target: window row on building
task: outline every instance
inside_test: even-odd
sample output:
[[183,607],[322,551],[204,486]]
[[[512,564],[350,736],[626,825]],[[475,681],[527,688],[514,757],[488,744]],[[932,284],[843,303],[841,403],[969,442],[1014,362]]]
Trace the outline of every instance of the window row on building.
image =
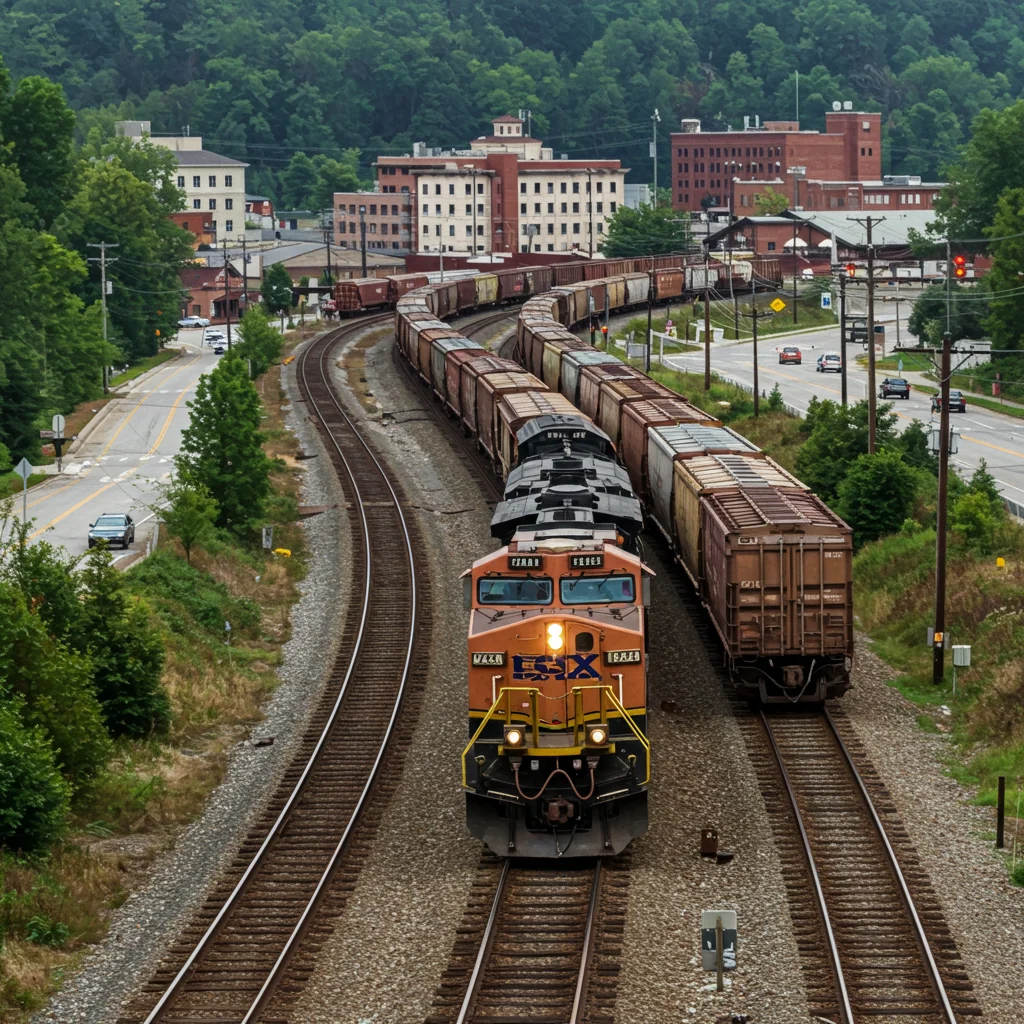
[[[378,204],[371,203],[366,207],[370,216],[377,216],[378,212]],[[399,216],[399,204],[390,204],[390,216]],[[354,216],[358,210],[357,204],[348,204],[347,213]],[[380,216],[388,216],[388,204],[380,203]],[[408,214],[411,208],[406,204],[401,207],[403,213]],[[338,206],[338,213],[341,214],[345,212],[344,203]]]
[[[389,224],[381,221],[379,228],[379,233],[383,235],[391,234],[397,236],[403,233],[401,225],[397,223]],[[337,226],[339,234],[358,234],[360,230],[359,224],[352,222],[338,221]],[[378,233],[378,222],[370,222],[366,224],[366,232],[372,235]]]
[[[192,209],[197,210],[202,209],[202,201],[199,197],[192,200]],[[233,210],[233,198],[224,198],[224,210]],[[217,198],[210,198],[208,201],[208,210],[217,210]]]
[[[713,147],[698,147],[694,146],[692,156],[696,158],[711,157],[779,157],[783,155],[781,146],[765,146],[730,147]],[[689,151],[691,147],[677,147],[677,157],[687,157],[691,156]]]
[[[584,208],[582,212],[592,213],[592,204],[596,213],[604,213],[604,201],[598,201],[593,204],[588,202],[583,204]],[[566,202],[560,202],[559,207],[560,214],[566,214],[570,212],[570,204]],[[546,207],[546,215],[556,215],[554,202],[547,202]],[[574,201],[571,205],[571,212],[578,215],[581,211],[581,204]],[[534,203],[532,212],[536,215],[542,214],[542,203]],[[520,203],[520,214],[529,214],[528,203]],[[614,214],[617,208],[617,201],[609,201],[609,213]]]
[[[555,194],[555,182],[547,182],[545,192],[542,193],[542,182],[533,182],[532,194],[538,194]],[[571,181],[571,194],[581,194],[581,181]],[[569,194],[568,182],[563,181],[559,183],[558,194]],[[523,180],[520,184],[520,194],[525,195],[530,193],[527,182]],[[596,186],[596,192],[601,194],[604,190],[602,181],[597,181]],[[592,183],[588,180],[583,183],[585,192],[590,193]],[[616,193],[616,181],[611,181],[608,188],[611,193]]]
[[[470,196],[474,193],[472,183],[464,183],[464,194]],[[423,195],[429,195],[431,186],[430,183],[424,182],[421,187],[421,191]],[[438,183],[434,183],[433,187],[435,196],[443,194],[442,189],[442,184]],[[447,187],[447,194],[452,195],[456,195],[456,185],[450,182]],[[484,195],[484,185],[477,182],[476,189],[477,194]]]
[[[192,188],[202,188],[202,180],[201,175],[194,175],[192,178]],[[223,187],[228,188],[233,187],[233,174],[224,175]],[[208,188],[217,188],[217,175],[208,175]],[[186,175],[177,175],[177,184],[178,188],[186,188]]]

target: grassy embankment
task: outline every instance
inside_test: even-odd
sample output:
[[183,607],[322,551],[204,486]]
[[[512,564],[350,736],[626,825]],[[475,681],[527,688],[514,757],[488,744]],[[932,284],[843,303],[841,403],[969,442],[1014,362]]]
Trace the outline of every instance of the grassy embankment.
[[[934,687],[931,681],[932,652],[923,642],[934,612],[935,528],[892,535],[862,548],[854,560],[855,606],[859,625],[875,643],[875,651],[895,670],[892,683],[922,710],[918,722],[925,730],[949,733],[955,747],[948,768],[959,781],[975,789],[978,804],[994,805],[998,775],[1007,777],[1007,813],[1013,817],[1019,793],[1024,802],[1024,527],[1009,519],[998,530],[994,553],[979,553],[951,532],[947,573],[947,624],[953,643],[972,645],[972,666],[959,671],[955,696],[949,655],[944,686]],[[791,472],[805,438],[800,420],[780,411],[752,417],[752,396],[717,380],[706,396],[701,376],[654,368],[652,375],[756,443]],[[1022,819],[1015,880],[1024,886],[1024,823]],[[1005,559],[1005,568],[996,567],[997,555]]]
[[[154,855],[171,845],[179,828],[200,813],[210,792],[222,778],[230,748],[248,735],[260,718],[260,706],[277,685],[276,670],[289,634],[289,612],[298,596],[296,584],[306,572],[305,536],[296,522],[275,528],[275,545],[292,550],[292,558],[278,557],[223,535],[194,553],[189,567],[178,544],[162,534],[159,551],[129,571],[130,590],[148,601],[167,647],[163,680],[172,700],[173,720],[169,736],[145,742],[119,741],[113,761],[91,790],[77,798],[68,836],[46,859],[30,861],[3,854],[0,863],[0,1020],[19,1021],[40,1005],[91,945],[105,935],[111,911],[140,883]],[[257,384],[264,402],[266,451],[278,460],[273,481],[275,492],[296,499],[300,482],[295,435],[284,428],[279,366],[274,366]],[[224,643],[224,621],[232,622],[230,650]]]
[[125,368],[122,373],[112,376],[109,382],[109,387],[115,387],[135,379],[144,373],[181,354],[181,349],[159,349],[155,355],[143,359],[136,363]]

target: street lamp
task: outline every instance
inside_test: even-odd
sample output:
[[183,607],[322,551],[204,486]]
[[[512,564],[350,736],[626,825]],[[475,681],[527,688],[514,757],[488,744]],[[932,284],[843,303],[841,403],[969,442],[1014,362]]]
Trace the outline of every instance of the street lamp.
[[657,163],[657,126],[661,120],[658,108],[655,108],[654,112],[651,118],[653,129],[653,140],[649,151],[653,161],[653,178],[654,194],[653,207],[658,208]]
[[362,205],[359,206],[360,226],[361,269],[363,278],[367,278],[366,241],[366,226],[365,222],[366,206]]

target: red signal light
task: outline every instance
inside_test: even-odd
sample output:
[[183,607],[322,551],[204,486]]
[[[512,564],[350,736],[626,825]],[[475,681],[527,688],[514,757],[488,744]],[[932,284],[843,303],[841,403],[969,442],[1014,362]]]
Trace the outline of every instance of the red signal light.
[[955,277],[962,278],[966,276],[966,260],[965,256],[958,254],[953,259]]
[[855,277],[856,271],[856,265],[853,263],[848,263],[845,268],[848,276],[852,278]]

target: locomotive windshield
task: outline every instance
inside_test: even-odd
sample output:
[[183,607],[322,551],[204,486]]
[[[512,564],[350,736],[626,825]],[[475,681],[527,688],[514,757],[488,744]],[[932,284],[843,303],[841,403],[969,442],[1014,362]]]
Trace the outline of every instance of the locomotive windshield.
[[483,605],[527,605],[551,603],[553,594],[553,583],[550,578],[528,577],[504,577],[488,576],[480,579],[478,583],[478,602]]
[[615,575],[613,576],[589,576],[563,577],[560,581],[561,600],[565,604],[585,604],[630,603],[635,602],[635,578],[630,575]]

